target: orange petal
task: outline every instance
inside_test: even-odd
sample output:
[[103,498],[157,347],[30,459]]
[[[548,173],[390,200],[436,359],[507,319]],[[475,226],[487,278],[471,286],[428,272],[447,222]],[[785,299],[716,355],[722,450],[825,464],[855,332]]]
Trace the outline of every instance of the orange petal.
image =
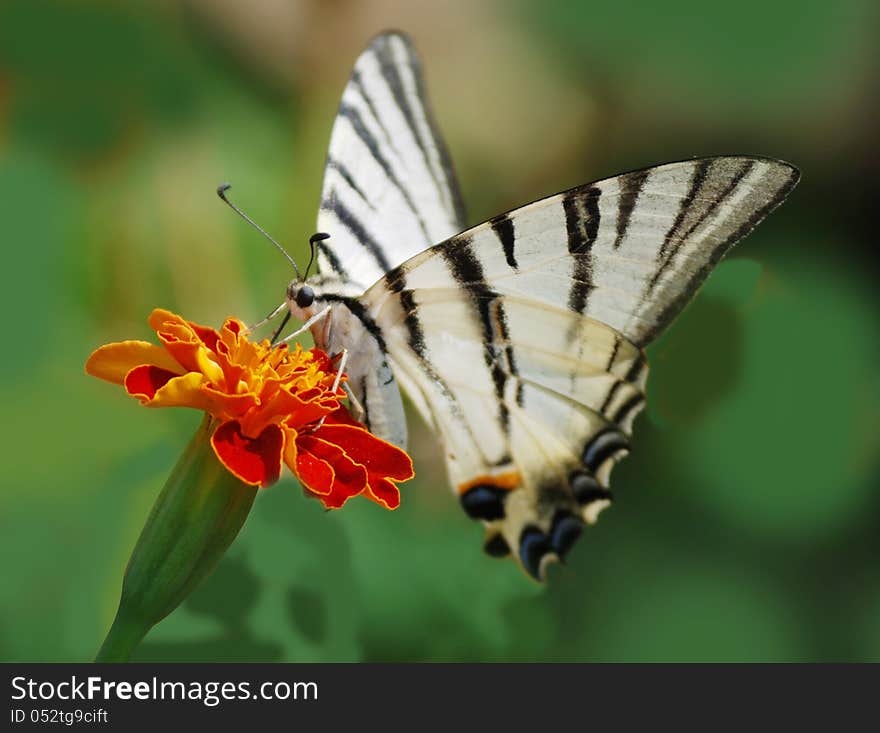
[[243,334],[247,335],[247,327],[243,322],[233,317],[230,317],[225,320],[223,325],[221,328],[221,335],[229,334],[235,340],[241,339]]
[[279,426],[285,432],[285,447],[283,459],[285,464],[296,474],[296,470],[298,454],[296,442],[298,435],[296,431],[286,428],[283,424]]
[[190,332],[176,329],[156,332],[165,348],[185,370],[203,373],[211,382],[220,383],[224,377],[222,369],[216,361],[211,358],[212,354],[200,339],[196,337]]
[[[205,401],[203,409],[216,416],[231,419],[242,417],[246,412],[257,404],[258,400],[256,395],[250,392],[239,394],[228,394],[211,386],[206,382],[201,385],[200,390]],[[266,421],[260,426],[261,430],[270,421]]]
[[154,331],[167,330],[176,331],[180,329],[188,331],[202,342],[209,350],[214,350],[219,336],[218,332],[214,329],[185,319],[181,316],[165,309],[158,308],[153,310],[148,319],[148,323]]
[[[130,392],[133,396],[141,397],[141,403],[149,407],[166,407],[183,406],[212,412],[211,408],[213,405],[210,400],[205,397],[201,390],[205,377],[193,371],[169,380],[163,385],[158,387],[152,397],[147,393],[138,394]],[[136,385],[144,385],[143,379],[139,379]],[[126,380],[127,388],[129,383],[129,376]]]
[[179,364],[161,347],[144,341],[130,340],[104,345],[93,352],[86,362],[85,369],[88,374],[114,383],[122,385],[128,372],[137,366],[146,365],[155,366],[179,374],[183,372]]
[[160,308],[155,308],[148,318],[148,323],[154,331],[158,331],[164,325],[168,323],[172,323],[180,325],[185,325],[186,321],[183,317],[168,310]]
[[212,446],[219,460],[230,472],[242,481],[250,485],[266,487],[276,482],[280,475],[285,437],[283,431],[276,425],[268,425],[257,438],[249,438],[241,434],[238,421],[230,421],[218,426],[211,439]]
[[213,329],[186,321],[179,316],[163,309],[155,309],[148,320],[165,348],[185,370],[203,372],[211,382],[219,383],[223,377],[223,372],[212,356],[219,336]]
[[339,407],[339,399],[331,393],[316,389],[303,392],[295,392],[282,388],[268,400],[264,404],[264,410],[273,416],[282,415],[288,416],[283,421],[292,428],[299,428],[330,414]]
[[142,404],[147,404],[153,400],[158,390],[165,386],[168,382],[178,376],[173,372],[151,365],[142,365],[131,369],[125,377],[124,386],[129,395],[139,398]]
[[248,376],[248,369],[243,365],[233,361],[234,356],[230,351],[230,347],[222,340],[217,343],[215,356],[224,376],[224,384],[227,385],[230,391],[234,391],[241,381],[245,380]]

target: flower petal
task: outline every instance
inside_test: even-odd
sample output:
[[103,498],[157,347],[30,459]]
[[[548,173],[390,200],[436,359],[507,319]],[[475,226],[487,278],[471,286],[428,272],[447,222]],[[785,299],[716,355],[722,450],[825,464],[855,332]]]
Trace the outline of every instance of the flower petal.
[[210,350],[215,350],[219,335],[215,329],[186,320],[181,316],[165,309],[155,308],[147,320],[154,332],[167,329],[172,330],[180,329],[191,332]]
[[[364,467],[351,460],[339,446],[320,439],[313,434],[302,434],[297,437],[298,458],[295,472],[305,488],[315,495],[328,508],[340,508],[351,498],[363,492],[367,486],[367,473]],[[326,470],[316,471],[317,463],[323,463],[332,468],[333,480],[328,493],[326,482]],[[301,472],[300,466],[306,467],[307,473]]]
[[283,421],[289,426],[297,429],[330,414],[339,407],[339,398],[331,392],[315,388],[297,392],[286,389],[280,389],[264,407],[274,415],[283,414],[289,416]]
[[412,460],[403,450],[369,433],[365,427],[329,423],[329,419],[323,426],[316,431],[315,436],[340,446],[355,461],[365,466],[368,472],[400,481],[411,479],[414,475]]
[[322,427],[315,431],[314,437],[337,445],[355,462],[365,467],[368,477],[368,484],[364,492],[366,497],[389,509],[396,509],[400,503],[400,494],[395,482],[408,480],[414,476],[412,460],[405,451],[369,433],[365,427],[353,419],[344,408],[340,408],[327,419]]
[[165,386],[170,381],[178,376],[174,372],[151,365],[141,365],[130,370],[125,377],[124,386],[129,395],[139,398],[142,404],[148,404],[153,400],[158,390]]
[[214,352],[219,336],[215,330],[188,322],[179,316],[163,309],[155,309],[149,319],[149,323],[166,349],[181,366],[188,371],[197,371],[206,375],[211,382],[218,383],[223,379],[223,371],[217,363]]
[[230,421],[218,426],[211,439],[212,446],[218,458],[229,471],[242,481],[251,485],[266,487],[276,482],[280,475],[285,436],[282,430],[276,425],[268,425],[257,438],[249,438],[241,434],[240,427],[237,421]]
[[[227,419],[236,419],[241,417],[251,408],[258,404],[258,400],[255,394],[248,392],[240,394],[229,394],[212,386],[205,381],[200,388],[204,402],[202,408],[209,412],[216,417]],[[270,421],[266,421],[260,428],[261,430]],[[254,434],[245,431],[249,436]]]
[[296,461],[292,464],[295,468],[294,472],[307,491],[321,499],[331,493],[335,476],[333,468],[329,463],[316,457],[307,451],[297,452]]
[[298,451],[296,443],[297,435],[297,431],[288,429],[283,424],[279,426],[285,432],[285,445],[283,459],[284,463],[288,465],[295,474],[294,470],[297,464],[298,455]]
[[364,494],[366,497],[390,510],[398,508],[400,504],[400,492],[396,484],[389,479],[372,474],[368,476],[368,485]]
[[180,366],[162,347],[144,341],[128,340],[123,342],[111,343],[103,346],[94,351],[86,362],[85,369],[88,374],[110,382],[122,385],[128,372],[135,367],[143,365],[152,365],[179,374],[183,372]]
[[[340,402],[346,393],[340,388],[333,390],[334,380],[346,380],[346,374],[336,375],[333,360],[318,348],[305,352],[300,345],[273,347],[268,340],[250,341],[245,323],[229,317],[219,331],[186,320],[167,310],[155,309],[148,320],[162,342],[162,348],[139,340],[110,344],[94,352],[85,366],[88,373],[119,384],[148,407],[187,406],[207,411],[220,425],[210,438],[215,453],[230,472],[247,484],[265,486],[277,480],[285,461],[303,483],[305,491],[331,508],[340,507],[351,497],[362,493],[384,506],[395,509],[401,499],[395,482],[413,477],[412,462],[403,451],[371,435],[365,427],[353,419]],[[327,421],[317,432],[314,427],[322,417]]]

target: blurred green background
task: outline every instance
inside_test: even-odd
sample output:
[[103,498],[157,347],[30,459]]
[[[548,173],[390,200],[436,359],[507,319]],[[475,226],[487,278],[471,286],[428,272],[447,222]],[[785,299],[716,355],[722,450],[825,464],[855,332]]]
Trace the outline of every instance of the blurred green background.
[[10,329],[2,359],[3,465],[0,501],[0,658],[7,660],[88,660],[94,655],[115,611],[124,565],[153,500],[200,416],[189,411],[146,411],[110,385],[85,377],[82,365],[93,347],[110,340],[152,337],[145,321],[151,307],[164,306],[215,326],[229,313],[254,321],[278,303],[290,273],[276,252],[217,202],[214,187],[230,179],[239,204],[302,258],[314,222],[325,151],[336,105],[354,58],[374,33],[391,26],[411,33],[423,58],[433,105],[456,162],[472,224],[537,197],[631,168],[705,154],[751,153],[783,158],[801,166],[804,180],[791,198],[719,268],[697,300],[653,349],[648,410],[637,424],[635,450],[614,474],[617,501],[542,588],[480,550],[482,529],[465,518],[446,486],[438,450],[430,434],[412,418],[418,478],[404,488],[402,508],[392,514],[361,500],[334,514],[305,499],[290,476],[261,494],[242,534],[207,584],[149,635],[135,657],[142,660],[880,660],[880,317],[876,236],[878,73],[876,58],[878,7],[872,0],[753,0],[711,5],[701,2],[367,2],[308,0],[143,2],[3,0],[0,7],[0,233],[3,245],[3,311]]

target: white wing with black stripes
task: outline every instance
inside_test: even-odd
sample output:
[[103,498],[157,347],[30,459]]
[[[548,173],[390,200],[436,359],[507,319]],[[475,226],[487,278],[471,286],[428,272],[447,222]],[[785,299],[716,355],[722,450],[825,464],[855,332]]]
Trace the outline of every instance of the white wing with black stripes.
[[721,157],[675,163],[617,176],[532,203],[455,236],[415,256],[387,274],[356,301],[364,331],[381,340],[381,356],[444,443],[449,476],[467,514],[486,523],[486,550],[493,554],[513,553],[529,575],[542,579],[547,562],[563,557],[582,530],[610,502],[609,477],[613,465],[628,451],[633,418],[643,406],[647,366],[643,348],[675,318],[730,247],[754,228],[795,186],[799,172],[785,162],[751,157]]
[[332,234],[329,240],[317,243],[318,276],[309,281],[319,296],[314,309],[298,313],[292,303],[292,313],[303,320],[329,305],[334,309],[329,332],[322,324],[312,329],[317,343],[333,354],[348,350],[348,387],[364,410],[364,418],[374,434],[405,447],[407,428],[400,393],[386,354],[381,329],[370,322],[364,306],[356,299],[371,285],[407,259],[464,229],[460,194],[444,143],[438,132],[426,98],[419,61],[407,37],[395,32],[378,35],[359,57],[343,94],[331,135],[317,224],[318,230]]
[[399,33],[386,33],[376,37],[358,59],[344,92],[332,131],[318,217],[318,230],[332,233],[332,241],[318,245],[318,272],[345,281],[350,292],[361,292],[410,257],[464,229],[461,199],[449,158],[427,102],[419,61],[408,39]]
[[643,349],[675,318],[727,251],[782,201],[798,181],[798,171],[784,162],[745,156],[718,157],[669,164],[617,176],[532,203],[462,233],[462,207],[452,169],[425,98],[419,64],[406,37],[389,32],[376,38],[359,58],[346,88],[332,132],[317,227],[332,236],[318,245],[319,276],[310,281],[316,296],[313,308],[290,310],[303,321],[329,305],[333,315],[311,329],[317,344],[333,354],[348,350],[348,385],[371,431],[402,446],[407,436],[399,382],[443,443],[450,479],[465,511],[486,526],[485,550],[494,556],[512,553],[530,576],[543,579],[546,563],[563,557],[582,531],[611,502],[610,471],[628,450],[633,421],[643,406],[648,369]]

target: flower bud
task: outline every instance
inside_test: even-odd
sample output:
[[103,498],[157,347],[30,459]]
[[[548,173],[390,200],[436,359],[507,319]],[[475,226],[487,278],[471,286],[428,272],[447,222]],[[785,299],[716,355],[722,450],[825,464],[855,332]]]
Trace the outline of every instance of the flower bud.
[[216,424],[207,416],[176,465],[152,509],[131,556],[125,573],[120,604],[113,624],[96,659],[101,662],[126,661],[149,629],[174,610],[213,569],[242,527],[252,506],[258,488],[238,480],[218,460],[209,441]]

